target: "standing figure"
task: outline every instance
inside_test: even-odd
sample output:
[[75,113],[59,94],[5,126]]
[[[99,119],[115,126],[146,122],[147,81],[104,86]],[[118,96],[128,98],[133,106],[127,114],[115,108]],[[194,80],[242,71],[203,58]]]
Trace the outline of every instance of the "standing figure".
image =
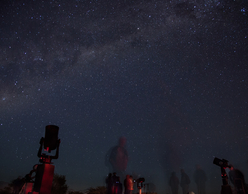
[[207,181],[207,177],[205,171],[201,169],[200,165],[196,165],[196,169],[194,173],[194,180],[197,186],[198,193],[196,194],[206,194],[205,182]]
[[118,177],[117,177],[115,172],[114,171],[112,178],[112,189],[111,194],[117,194],[118,190]]
[[191,181],[190,180],[189,176],[185,173],[184,169],[181,169],[181,180],[180,185],[182,188],[182,192],[183,194],[187,194],[189,191],[189,185]]
[[112,183],[111,194],[122,194],[122,184],[120,180],[120,177],[115,175],[117,174],[114,172],[112,178]]
[[178,177],[177,177],[175,172],[172,172],[171,176],[169,180],[169,184],[171,188],[172,192],[172,194],[178,194],[179,185],[179,181]]
[[235,191],[238,194],[245,194],[246,192],[245,185],[246,185],[245,183],[244,174],[239,170],[235,168],[231,165],[230,164],[229,178],[232,184],[234,185]]
[[134,190],[133,185],[134,185],[133,178],[132,176],[128,175],[126,175],[126,179],[124,180],[125,194],[132,194],[133,190]]
[[125,171],[127,167],[128,159],[128,154],[126,149],[125,148],[126,143],[126,139],[125,137],[121,137],[119,140],[119,144],[113,148],[111,152],[109,157],[109,161],[112,167],[112,172],[116,172],[120,177],[121,179],[122,182],[123,180],[125,175]]
[[120,177],[117,177],[116,188],[117,186],[117,192],[115,193],[119,194],[122,194],[123,188],[122,184],[120,180]]
[[113,181],[112,174],[113,173],[109,173],[107,178],[106,179],[107,194],[112,194]]

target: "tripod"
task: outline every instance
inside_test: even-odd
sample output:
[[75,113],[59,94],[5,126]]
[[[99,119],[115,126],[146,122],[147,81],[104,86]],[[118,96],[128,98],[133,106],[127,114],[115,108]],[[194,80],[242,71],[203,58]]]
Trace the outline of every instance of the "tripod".
[[228,183],[228,177],[226,173],[225,168],[221,166],[221,173],[223,186],[222,184],[221,189],[221,194],[232,194],[232,190],[230,185]]

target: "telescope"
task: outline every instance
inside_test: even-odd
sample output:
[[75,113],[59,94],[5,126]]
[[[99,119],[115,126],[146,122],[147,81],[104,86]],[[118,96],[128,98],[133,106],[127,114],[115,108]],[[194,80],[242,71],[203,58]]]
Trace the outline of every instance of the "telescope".
[[137,183],[140,183],[145,182],[145,178],[139,178],[138,180],[137,178]]
[[[45,131],[45,138],[42,137],[40,141],[40,147],[37,155],[41,159],[39,160],[42,164],[37,165],[35,180],[33,188],[33,191],[38,193],[41,194],[51,194],[52,182],[53,182],[54,170],[55,168],[51,161],[58,158],[59,152],[60,139],[58,139],[58,135],[59,127],[54,125],[47,125]],[[56,149],[56,153],[54,156],[45,154],[42,149],[43,145],[44,147],[44,151],[46,151],[51,154],[51,151]]]
[[225,170],[226,168],[230,168],[231,167],[228,163],[228,160],[224,159],[220,159],[215,157],[213,161],[213,165],[214,164],[220,167],[221,167],[221,174],[223,186],[222,184],[221,189],[221,194],[232,194],[232,190],[230,185],[228,183],[228,178],[227,174]]
[[[53,159],[57,159],[59,154],[58,155],[59,151],[60,139],[58,139],[58,135],[59,127],[54,125],[47,125],[45,129],[45,137],[40,138],[40,145],[37,156],[41,159],[39,160],[42,163],[34,165],[33,170],[29,171],[31,172],[25,176],[25,180],[26,182],[19,193],[26,194],[32,193],[35,194],[35,193],[40,194],[51,194],[51,191],[54,173],[55,166],[53,165],[52,164],[51,160]],[[56,154],[54,156],[50,154],[46,154],[46,152],[51,153],[52,150],[56,150]],[[32,175],[35,171],[35,176],[33,177]],[[35,177],[35,181],[31,180]]]
[[[47,127],[46,125],[45,135],[45,139],[43,136],[40,140],[40,147],[37,155],[40,159],[41,164],[42,163],[46,163],[51,164],[51,160],[54,159],[58,159],[59,153],[59,151],[60,139],[58,139],[58,135],[59,127],[54,125],[48,125]],[[46,151],[49,153],[51,153],[51,151],[56,149],[56,153],[54,156],[50,155],[48,155],[42,150],[42,146],[44,146],[44,151]]]
[[218,166],[225,168],[223,169],[227,168],[231,168],[230,164],[229,166],[228,164],[228,160],[224,159],[221,160],[221,159],[215,157],[213,161],[213,165],[214,164]]
[[143,178],[140,178],[136,180],[137,182],[137,187],[139,191],[139,194],[140,194],[143,192],[141,191],[143,187],[143,182],[145,182],[145,178],[141,177]]
[[44,148],[46,150],[50,153],[51,151],[56,149],[57,147],[58,135],[59,127],[54,125],[47,125],[45,131]]

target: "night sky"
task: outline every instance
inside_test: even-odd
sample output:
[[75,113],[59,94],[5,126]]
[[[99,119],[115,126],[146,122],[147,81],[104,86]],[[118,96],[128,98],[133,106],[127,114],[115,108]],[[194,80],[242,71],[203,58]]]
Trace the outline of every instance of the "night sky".
[[117,145],[119,137],[124,136],[127,140],[126,148],[130,157],[126,173],[145,178],[159,193],[169,192],[168,179],[174,170],[180,178],[180,169],[184,168],[191,179],[190,190],[196,191],[193,175],[196,164],[200,164],[208,176],[207,186],[208,192],[220,193],[221,184],[220,167],[213,164],[214,157],[224,158],[248,176],[248,25],[248,4],[247,0],[136,0],[88,0],[54,1],[28,0],[24,1],[2,0],[0,8],[1,21],[0,34],[0,138],[1,145],[0,181],[9,182],[19,176],[25,176],[39,160],[37,156],[40,138],[45,136],[45,126],[50,124],[59,126],[60,150],[58,159],[54,160],[55,172],[65,176],[70,189],[80,190],[103,185],[109,170],[105,163],[106,154],[113,146]]

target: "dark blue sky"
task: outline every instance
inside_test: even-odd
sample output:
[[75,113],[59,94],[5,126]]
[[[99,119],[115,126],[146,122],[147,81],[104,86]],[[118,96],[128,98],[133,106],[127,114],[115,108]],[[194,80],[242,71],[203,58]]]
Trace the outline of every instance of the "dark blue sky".
[[3,1],[1,8],[0,79],[0,135],[2,159],[0,163],[0,180],[8,182],[19,176],[27,174],[38,161],[37,153],[40,138],[45,136],[45,125],[54,124],[60,127],[59,136],[61,143],[59,160],[54,160],[56,172],[65,176],[70,189],[80,190],[104,184],[104,177],[109,173],[104,161],[108,150],[116,145],[120,136],[127,137],[127,150],[129,154],[127,173],[133,173],[146,178],[147,183],[154,183],[159,193],[170,192],[167,182],[171,172],[176,170],[178,177],[180,168],[184,168],[192,180],[190,190],[197,190],[192,177],[196,164],[200,164],[207,174],[208,178],[207,186],[209,190],[219,193],[221,183],[220,168],[212,164],[214,156],[227,159],[235,166],[241,169],[246,176],[248,172],[247,159],[248,133],[248,102],[247,76],[248,70],[248,37],[247,18],[248,6],[246,1],[158,1],[154,0],[132,1],[78,1]]

